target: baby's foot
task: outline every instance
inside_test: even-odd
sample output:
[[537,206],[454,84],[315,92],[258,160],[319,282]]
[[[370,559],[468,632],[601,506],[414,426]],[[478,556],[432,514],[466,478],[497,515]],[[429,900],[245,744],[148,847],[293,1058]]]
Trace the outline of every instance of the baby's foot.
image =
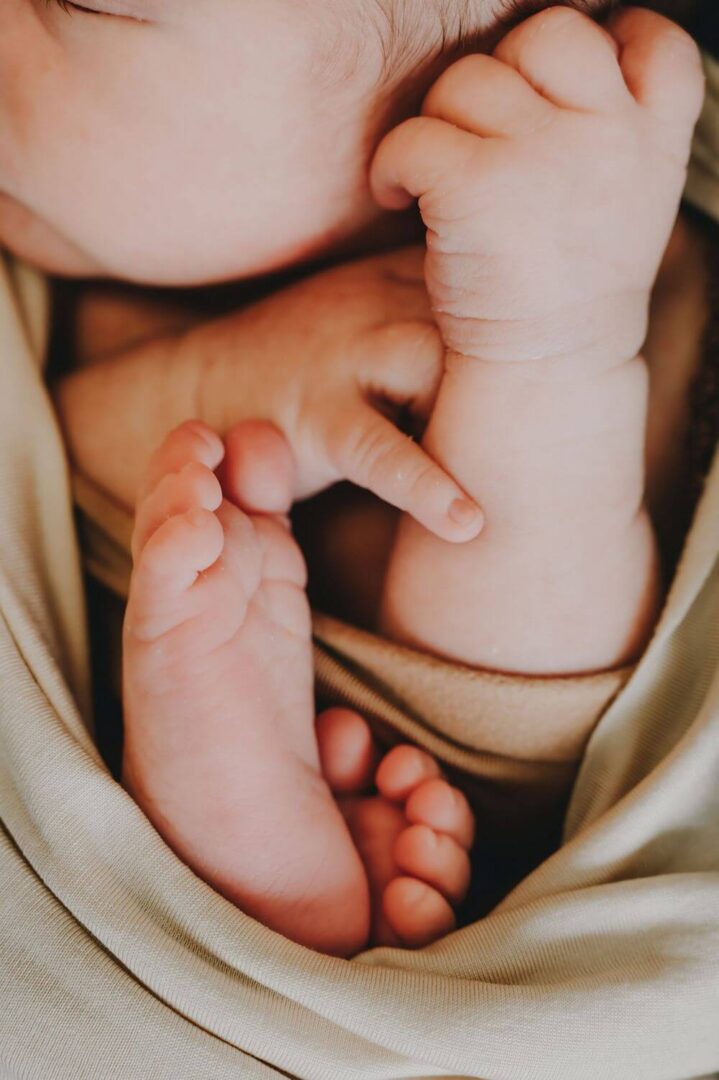
[[[222,441],[204,426],[191,421],[172,433],[154,457],[145,494],[138,506],[133,543],[134,567],[124,632],[124,784],[168,843],[196,873],[257,920],[309,947],[331,954],[352,955],[367,944],[370,916],[367,876],[339,807],[321,773],[314,726],[313,671],[304,564],[283,517],[249,515],[224,500],[215,472],[225,455]],[[246,442],[261,439],[261,477],[281,494],[291,489],[289,453],[279,435],[267,426],[248,425]]]
[[317,736],[324,775],[340,803],[368,873],[372,901],[371,945],[399,945],[410,948],[423,947],[452,931],[456,924],[453,908],[465,898],[470,879],[469,851],[474,837],[474,816],[463,794],[444,780],[436,761],[426,752],[409,745],[396,746],[381,759],[367,724],[357,713],[342,709],[330,709],[317,718]]

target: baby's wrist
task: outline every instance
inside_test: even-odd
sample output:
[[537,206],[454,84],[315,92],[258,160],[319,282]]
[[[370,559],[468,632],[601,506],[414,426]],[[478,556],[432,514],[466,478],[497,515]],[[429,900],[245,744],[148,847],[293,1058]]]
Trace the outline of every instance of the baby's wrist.
[[591,375],[599,371],[612,369],[635,358],[641,349],[647,333],[650,291],[636,291],[594,299],[557,312],[518,314],[505,318],[462,316],[439,313],[437,318],[447,349],[447,364],[477,361],[510,366],[524,365],[534,373],[533,377],[559,382],[585,373]]
[[429,450],[485,510],[488,521],[500,519],[520,529],[549,521],[552,515],[586,512],[588,520],[601,513],[619,519],[635,514],[644,500],[644,447],[648,392],[648,371],[641,356],[610,364],[608,356],[601,368],[572,367],[564,358],[546,357],[535,363],[503,364],[452,355],[448,357],[447,373],[428,432]]
[[231,427],[242,420],[256,417],[267,418],[258,399],[258,380],[253,378],[253,365],[247,363],[247,358],[257,354],[257,343],[250,340],[248,321],[241,312],[193,328],[183,336],[177,347],[178,355],[177,362],[183,369],[193,402],[193,416],[202,421],[223,437]]

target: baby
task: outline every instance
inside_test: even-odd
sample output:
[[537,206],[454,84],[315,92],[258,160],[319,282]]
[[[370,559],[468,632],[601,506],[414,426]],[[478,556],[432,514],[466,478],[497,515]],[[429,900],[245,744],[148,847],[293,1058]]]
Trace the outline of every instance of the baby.
[[[444,780],[431,756],[398,746],[380,761],[367,726],[356,714],[336,709],[314,721],[309,616],[302,559],[286,525],[291,499],[346,475],[406,510],[385,582],[382,620],[386,634],[429,651],[487,669],[542,675],[603,670],[635,659],[651,631],[660,595],[655,541],[644,505],[643,451],[648,381],[641,356],[650,293],[676,214],[702,88],[697,51],[685,34],[659,16],[633,9],[618,14],[603,28],[562,7],[536,15],[507,34],[491,54],[460,59],[434,82],[421,111],[384,137],[371,165],[371,192],[386,209],[402,209],[417,197],[427,231],[426,282],[441,344],[416,304],[377,343],[382,372],[358,356],[355,389],[333,407],[307,362],[284,387],[293,455],[274,426],[254,422],[218,433],[195,421],[174,430],[153,457],[137,506],[133,578],[125,628],[125,783],[161,833],[200,875],[255,917],[312,948],[349,956],[371,941],[421,945],[450,930],[468,882],[474,818],[464,797]],[[381,49],[358,29],[370,16],[364,5],[271,2],[251,11],[226,2],[169,7],[154,0],[98,0],[72,18],[16,2],[0,92],[13,103],[11,137],[3,144],[0,231],[9,246],[53,269],[170,283],[258,273],[337,244],[375,220],[364,179],[367,147],[387,125],[385,105],[406,92],[415,46],[438,24],[446,37],[459,4],[423,5],[405,26],[411,5],[393,4]],[[422,449],[400,437],[367,403],[373,391],[431,413]],[[12,63],[36,33],[47,102],[61,100],[64,131]],[[190,126],[172,96],[187,83],[190,61],[206,80]],[[83,185],[93,193],[78,219],[75,150],[83,147]],[[170,388],[178,412],[193,416],[196,385]],[[71,390],[85,428],[108,426],[107,414],[79,405]],[[236,190],[231,213],[208,194]],[[143,138],[142,130],[163,131],[164,146]],[[486,4],[477,31],[497,21]],[[230,53],[240,86],[226,84]],[[132,432],[117,442],[134,454]]]

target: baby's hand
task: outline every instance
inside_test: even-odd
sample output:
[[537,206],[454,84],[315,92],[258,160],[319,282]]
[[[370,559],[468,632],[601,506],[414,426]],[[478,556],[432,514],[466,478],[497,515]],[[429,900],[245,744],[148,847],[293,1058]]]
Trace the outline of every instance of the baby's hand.
[[[447,473],[412,439],[395,426],[400,415],[423,424],[431,410],[443,371],[443,346],[431,315],[422,274],[422,249],[409,249],[337,268],[307,279],[239,313],[198,328],[187,336],[184,347],[203,360],[198,381],[198,415],[223,436],[240,420],[254,418],[273,421],[286,436],[298,465],[293,499],[304,498],[346,478],[409,514],[441,539],[457,542],[473,539],[481,529],[482,513]],[[272,513],[285,494],[274,493],[268,488],[256,491],[254,510]],[[232,496],[232,477],[227,477],[226,488]]]
[[436,317],[449,350],[470,357],[517,361],[568,356],[614,363],[637,355],[645,337],[648,299],[674,221],[683,188],[693,126],[701,106],[703,83],[697,47],[681,29],[655,13],[631,8],[616,15],[605,30],[577,12],[559,6],[534,16],[509,33],[491,56],[475,55],[462,59],[445,72],[427,96],[422,114],[393,130],[381,144],[372,167],[373,192],[384,207],[402,209],[416,196],[427,228],[426,279]]

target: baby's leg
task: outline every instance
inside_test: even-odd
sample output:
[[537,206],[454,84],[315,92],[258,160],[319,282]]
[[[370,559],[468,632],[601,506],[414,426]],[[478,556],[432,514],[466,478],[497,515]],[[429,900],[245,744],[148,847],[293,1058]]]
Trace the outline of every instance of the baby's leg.
[[[431,757],[409,747],[392,751],[381,762],[366,725],[356,714],[334,711],[320,721],[321,764],[315,732],[309,610],[304,591],[304,564],[283,517],[254,515],[224,501],[215,472],[224,455],[223,443],[202,424],[188,423],[172,433],[155,456],[145,495],[138,507],[133,545],[135,563],[124,633],[125,785],[170,846],[204,879],[251,915],[302,944],[331,954],[352,955],[368,943],[373,898],[373,940],[418,945],[435,939],[453,926],[452,904],[464,895],[473,822],[467,803],[442,780]],[[289,450],[270,426],[249,424],[235,430],[230,439],[233,486],[250,506],[260,487],[263,501],[287,508],[291,486]],[[358,798],[375,780],[381,795]],[[354,798],[339,807],[333,790]]]
[[[172,848],[201,876],[245,911],[284,934],[320,951],[348,956],[365,945],[369,930],[369,895],[365,871],[336,802],[321,774],[315,737],[310,622],[303,561],[281,518],[251,517],[224,500],[214,472],[224,456],[222,441],[201,424],[188,423],[173,433],[154,457],[146,495],[138,507],[134,540],[134,568],[124,632],[124,783]],[[265,469],[276,473],[279,488],[290,465],[280,437]]]

